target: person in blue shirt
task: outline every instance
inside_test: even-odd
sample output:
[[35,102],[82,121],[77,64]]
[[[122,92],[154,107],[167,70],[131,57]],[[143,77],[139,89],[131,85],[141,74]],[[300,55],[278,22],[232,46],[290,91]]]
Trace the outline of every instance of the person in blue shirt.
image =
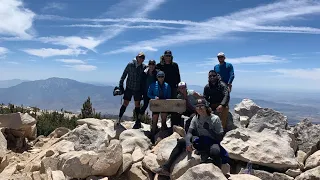
[[[162,71],[158,71],[157,74],[157,81],[151,84],[148,89],[148,97],[151,99],[170,99],[171,97],[171,88],[169,84],[165,82],[164,83],[165,73]],[[158,112],[152,112],[152,127],[151,132],[154,136],[157,131],[158,127],[157,124],[159,116],[160,113],[161,113],[161,121],[162,119],[161,126],[161,130],[165,130],[168,128],[166,124],[167,116],[168,115],[167,112]]]
[[223,82],[227,84],[229,89],[229,92],[231,92],[232,87],[232,83],[234,79],[235,78],[233,65],[231,63],[225,62],[225,54],[223,52],[219,52],[217,56],[219,63],[220,64],[215,65],[214,70],[216,72],[221,76]]

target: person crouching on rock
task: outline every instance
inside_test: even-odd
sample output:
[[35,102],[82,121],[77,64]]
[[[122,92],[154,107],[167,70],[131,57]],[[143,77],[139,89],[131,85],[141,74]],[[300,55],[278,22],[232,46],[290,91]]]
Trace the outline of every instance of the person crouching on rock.
[[200,155],[201,163],[208,163],[213,162],[217,167],[221,168],[222,164],[227,163],[228,159],[228,154],[225,150],[220,144],[222,140],[223,136],[223,129],[220,120],[218,116],[211,113],[211,108],[207,104],[206,99],[198,99],[196,107],[196,114],[193,118],[190,125],[188,132],[185,138],[179,139],[176,146],[171,153],[169,158],[167,162],[158,168],[155,169],[155,173],[162,175],[169,176],[169,172],[171,167],[173,163],[179,156],[184,150],[190,152],[196,149],[196,153]]
[[[153,83],[149,86],[148,93],[148,97],[151,99],[170,99],[171,97],[171,88],[168,83],[164,82],[165,74],[163,71],[159,71],[158,73],[157,71],[157,81]],[[156,134],[158,126],[157,125],[159,114],[161,113],[161,130],[166,130],[167,128],[166,122],[167,118],[167,112],[156,112],[152,112],[152,127],[151,132],[153,137]]]

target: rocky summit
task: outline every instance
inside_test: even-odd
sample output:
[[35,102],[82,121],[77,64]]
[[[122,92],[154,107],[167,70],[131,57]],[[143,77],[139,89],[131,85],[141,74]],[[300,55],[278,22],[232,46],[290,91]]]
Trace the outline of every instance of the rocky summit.
[[183,152],[172,166],[168,177],[157,175],[155,170],[168,160],[171,152],[177,143],[177,139],[185,137],[185,131],[180,127],[175,126],[169,131],[161,132],[157,137],[156,144],[152,144],[148,136],[151,126],[145,123],[141,129],[131,129],[133,123],[128,121],[116,127],[112,119],[99,119],[89,118],[77,120],[77,127],[71,130],[61,126],[47,136],[37,136],[36,125],[36,120],[28,114],[16,113],[0,115],[0,180],[69,180],[73,179],[90,180],[164,180],[168,179],[179,180],[284,180],[320,180],[320,125],[315,125],[306,119],[294,126],[289,126],[285,115],[272,109],[261,107],[249,99],[245,99],[235,107],[235,111],[230,114],[229,122],[232,124],[226,133],[221,144],[228,152],[231,159],[228,164],[224,164],[221,169],[210,163],[200,163],[200,156],[195,152]]

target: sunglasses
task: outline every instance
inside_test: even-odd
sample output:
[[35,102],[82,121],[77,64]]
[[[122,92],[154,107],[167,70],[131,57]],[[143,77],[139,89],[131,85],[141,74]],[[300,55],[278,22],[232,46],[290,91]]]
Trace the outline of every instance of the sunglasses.
[[157,76],[157,78],[164,78],[164,76]]
[[155,66],[155,64],[147,64],[150,66]]
[[165,55],[165,57],[171,57],[171,55]]
[[218,75],[209,75],[209,77],[216,77]]
[[145,56],[137,56],[140,58],[145,59]]
[[224,58],[224,56],[217,56],[218,60],[220,58]]
[[197,111],[198,110],[201,109],[205,109],[205,106],[203,105],[198,105],[200,106],[196,106]]

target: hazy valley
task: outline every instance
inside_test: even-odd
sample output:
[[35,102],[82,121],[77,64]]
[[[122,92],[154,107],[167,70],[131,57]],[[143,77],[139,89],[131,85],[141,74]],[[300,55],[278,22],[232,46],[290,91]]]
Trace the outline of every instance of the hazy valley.
[[[96,85],[88,83],[84,83],[69,79],[61,78],[48,78],[50,79],[32,81],[14,80],[0,81],[0,102],[5,104],[9,103],[27,106],[36,106],[42,109],[55,110],[59,110],[62,108],[69,111],[78,112],[82,106],[87,97],[90,96],[93,106],[97,112],[101,112],[104,114],[117,114],[121,104],[121,97],[119,96],[114,97],[112,93],[114,87],[106,85]],[[299,121],[305,118],[309,118],[316,123],[320,123],[320,100],[314,97],[320,97],[315,94],[310,94],[304,93],[302,97],[298,92],[298,94],[280,93],[280,92],[271,94],[267,92],[257,91],[242,89],[234,89],[231,95],[230,110],[234,108],[235,104],[239,103],[242,99],[247,98],[253,99],[257,104],[263,107],[268,107],[284,113],[288,118],[290,124],[294,124]],[[191,85],[188,87],[202,93],[203,87],[195,85]],[[125,114],[131,117],[132,113],[132,102]]]

